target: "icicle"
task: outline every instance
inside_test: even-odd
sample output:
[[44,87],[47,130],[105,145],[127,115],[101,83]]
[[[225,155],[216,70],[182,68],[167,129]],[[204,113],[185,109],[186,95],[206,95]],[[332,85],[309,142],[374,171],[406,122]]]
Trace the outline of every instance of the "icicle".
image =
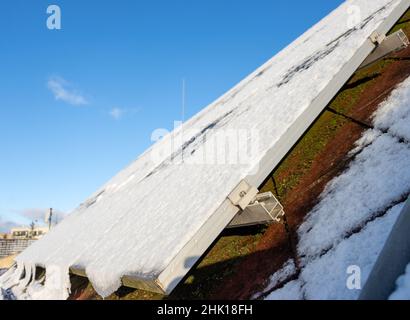
[[71,285],[68,268],[62,268],[58,266],[51,266],[47,267],[45,276],[37,280],[36,279],[36,266],[33,264],[26,264],[18,263],[0,277],[0,300],[4,299],[33,300],[65,300],[69,297]]

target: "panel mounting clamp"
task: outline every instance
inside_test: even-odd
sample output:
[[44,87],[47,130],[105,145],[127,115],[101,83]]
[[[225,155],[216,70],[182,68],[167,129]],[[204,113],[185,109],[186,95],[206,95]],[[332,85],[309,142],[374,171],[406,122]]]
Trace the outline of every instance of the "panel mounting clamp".
[[238,206],[241,210],[245,210],[247,207],[254,199],[259,192],[259,190],[255,187],[251,186],[247,181],[243,180],[238,184],[238,185],[228,197],[228,198],[232,203],[234,206]]
[[379,45],[385,40],[386,36],[379,33],[379,32],[376,31],[372,33],[369,38],[371,42],[375,44],[375,45]]

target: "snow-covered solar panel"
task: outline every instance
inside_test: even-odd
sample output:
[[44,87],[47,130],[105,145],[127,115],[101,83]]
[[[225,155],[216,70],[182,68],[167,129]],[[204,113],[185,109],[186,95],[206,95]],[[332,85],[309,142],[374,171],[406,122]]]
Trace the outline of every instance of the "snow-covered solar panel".
[[[106,296],[117,290],[123,284],[159,292],[170,293],[240,210],[228,198],[232,191],[244,180],[257,189],[323,110],[335,95],[374,49],[376,45],[369,39],[376,34],[385,35],[410,6],[410,0],[352,0],[347,1],[231,90],[144,153],[137,160],[111,180],[81,205],[50,233],[17,257],[18,268],[13,273],[29,270],[35,265],[45,267],[49,278],[59,279],[63,290],[69,287],[68,278],[69,270],[87,276],[99,294]],[[224,148],[217,145],[227,136],[237,140],[228,144],[229,154],[223,154]],[[235,160],[235,149],[240,156]]]

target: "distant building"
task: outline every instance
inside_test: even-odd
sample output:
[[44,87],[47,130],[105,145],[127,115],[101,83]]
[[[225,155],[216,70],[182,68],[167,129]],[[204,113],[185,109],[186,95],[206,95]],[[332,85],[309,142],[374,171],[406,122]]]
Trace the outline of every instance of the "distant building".
[[3,239],[11,239],[11,234],[5,233],[0,233],[0,240]]
[[23,251],[29,246],[46,234],[50,229],[47,227],[38,227],[33,226],[29,227],[12,228],[9,234],[4,233],[0,233],[0,259],[21,253]]
[[43,236],[49,231],[49,227],[37,227],[33,228],[27,227],[22,227],[18,228],[12,228],[8,239],[39,239]]

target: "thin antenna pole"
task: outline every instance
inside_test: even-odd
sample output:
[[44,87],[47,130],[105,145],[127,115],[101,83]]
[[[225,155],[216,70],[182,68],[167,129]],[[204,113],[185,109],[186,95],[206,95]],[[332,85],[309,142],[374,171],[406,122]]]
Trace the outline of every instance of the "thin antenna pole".
[[[184,129],[185,117],[186,99],[186,85],[185,78],[183,78],[182,81],[182,101],[181,120],[181,139],[183,142]],[[184,162],[184,156],[183,151],[181,155],[182,159],[182,162]]]
[[48,221],[49,227],[48,225],[50,231],[51,229],[52,217],[53,213],[53,209],[51,207],[50,209],[50,213],[49,214]]
[[182,81],[182,121],[184,124],[185,120],[185,114],[186,98],[186,83],[184,78]]

